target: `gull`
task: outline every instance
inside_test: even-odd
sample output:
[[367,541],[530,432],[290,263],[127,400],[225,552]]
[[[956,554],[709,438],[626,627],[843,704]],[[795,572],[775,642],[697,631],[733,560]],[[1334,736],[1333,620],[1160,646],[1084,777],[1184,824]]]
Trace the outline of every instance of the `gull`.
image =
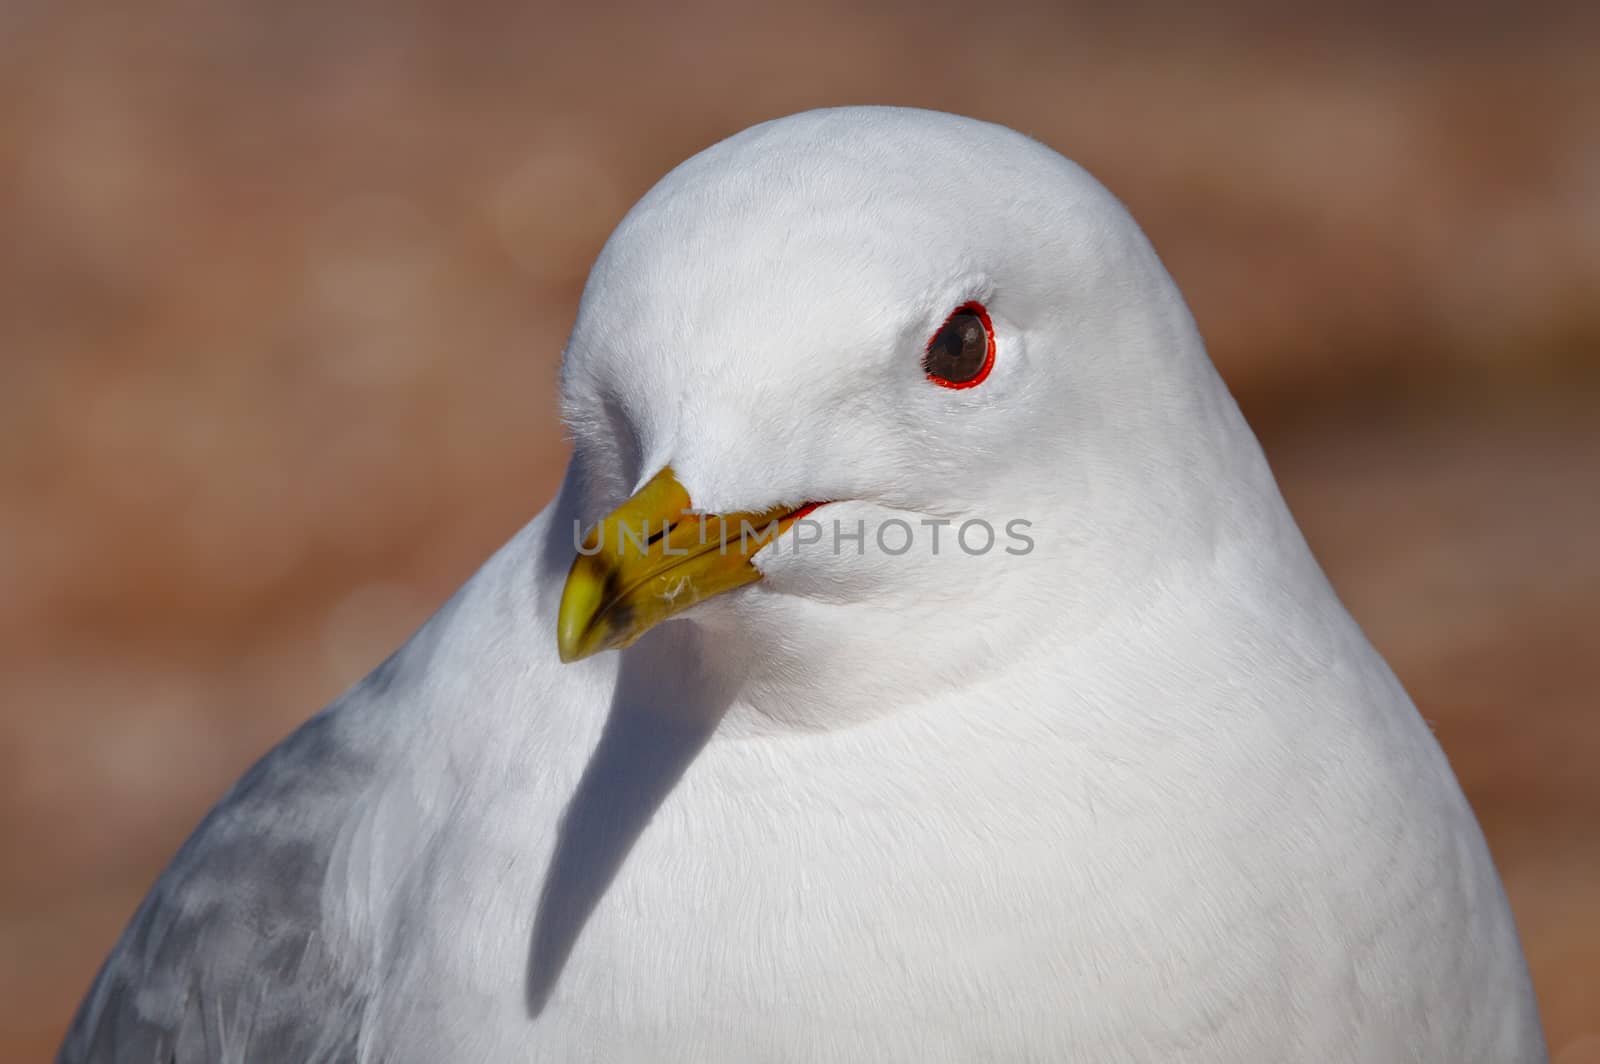
[[1296,526],[1174,283],[1125,207],[1081,168],[1035,140],[998,125],[929,111],[866,107],[812,111],[752,127],[681,163],[627,214],[594,263],[563,358],[559,394],[574,453],[557,496],[384,664],[259,761],[206,817],[141,904],[79,1009],[60,1061],[1350,1061],[1508,1064],[1546,1059],[1535,1003],[1513,920],[1478,824],[1427,724],[1334,593]]

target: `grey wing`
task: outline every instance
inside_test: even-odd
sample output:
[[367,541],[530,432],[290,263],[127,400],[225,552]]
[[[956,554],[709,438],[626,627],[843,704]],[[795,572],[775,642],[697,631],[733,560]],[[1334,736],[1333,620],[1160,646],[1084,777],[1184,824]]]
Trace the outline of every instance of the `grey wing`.
[[348,958],[334,957],[321,932],[323,879],[342,818],[349,815],[372,772],[371,760],[341,741],[333,709],[307,723],[247,773],[193,834],[136,912],[81,1005],[58,1056],[58,1063],[121,1061],[161,1064],[249,1061],[341,1061],[354,1059],[365,1003]]

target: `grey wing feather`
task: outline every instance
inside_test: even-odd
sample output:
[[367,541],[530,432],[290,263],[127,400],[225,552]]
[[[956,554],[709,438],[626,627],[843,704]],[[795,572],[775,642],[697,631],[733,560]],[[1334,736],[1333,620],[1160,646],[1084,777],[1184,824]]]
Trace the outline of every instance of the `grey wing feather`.
[[67,1033],[57,1063],[123,1061],[158,1064],[248,1061],[342,1061],[355,1059],[365,1002],[348,966],[332,955],[321,933],[322,886],[341,817],[349,814],[373,768],[372,761],[342,741],[333,708],[306,724],[247,773],[193,834],[142,904],[103,967]]

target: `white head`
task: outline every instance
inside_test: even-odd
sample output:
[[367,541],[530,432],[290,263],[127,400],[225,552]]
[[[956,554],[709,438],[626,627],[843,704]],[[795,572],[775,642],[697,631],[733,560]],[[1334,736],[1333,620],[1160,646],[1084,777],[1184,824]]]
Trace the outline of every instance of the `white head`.
[[[1200,557],[1276,493],[1250,436],[1208,359],[1185,305],[1143,234],[1119,202],[1082,169],[1039,143],[1001,126],[934,112],[887,108],[847,108],[806,113],[753,127],[687,160],[652,189],[621,222],[594,266],[565,356],[561,397],[576,446],[573,474],[584,520],[595,521],[668,466],[699,513],[764,512],[827,501],[807,527],[754,555],[763,578],[697,604],[667,628],[692,625],[754,671],[739,681],[778,717],[825,699],[853,718],[891,691],[899,698],[983,673],[1040,638],[1068,638],[1153,586],[1169,568]],[[994,347],[992,366],[960,389],[929,377],[929,341],[960,307],[986,310]],[[994,530],[994,546],[971,554],[955,538],[960,525],[976,519]],[[836,691],[832,676],[854,674],[856,661],[870,663],[874,683]],[[988,536],[973,524],[965,546],[980,549]],[[865,521],[862,549],[834,532],[852,533]]]

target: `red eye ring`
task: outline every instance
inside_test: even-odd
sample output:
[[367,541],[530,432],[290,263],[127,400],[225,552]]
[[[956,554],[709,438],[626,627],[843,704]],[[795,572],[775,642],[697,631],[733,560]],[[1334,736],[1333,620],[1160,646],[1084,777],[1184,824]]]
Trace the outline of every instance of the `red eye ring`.
[[[930,381],[942,387],[957,390],[972,388],[982,383],[992,370],[995,359],[996,343],[992,322],[985,307],[977,301],[969,301],[955,308],[925,344],[923,365],[925,374]],[[947,337],[948,332],[959,325],[958,320],[963,317],[976,318],[982,327],[984,348],[981,354],[981,362],[973,373],[964,369],[959,376],[937,372],[934,364],[971,367],[979,352],[964,349],[954,333]],[[970,337],[971,321],[965,323]],[[957,344],[952,355],[951,342]]]

